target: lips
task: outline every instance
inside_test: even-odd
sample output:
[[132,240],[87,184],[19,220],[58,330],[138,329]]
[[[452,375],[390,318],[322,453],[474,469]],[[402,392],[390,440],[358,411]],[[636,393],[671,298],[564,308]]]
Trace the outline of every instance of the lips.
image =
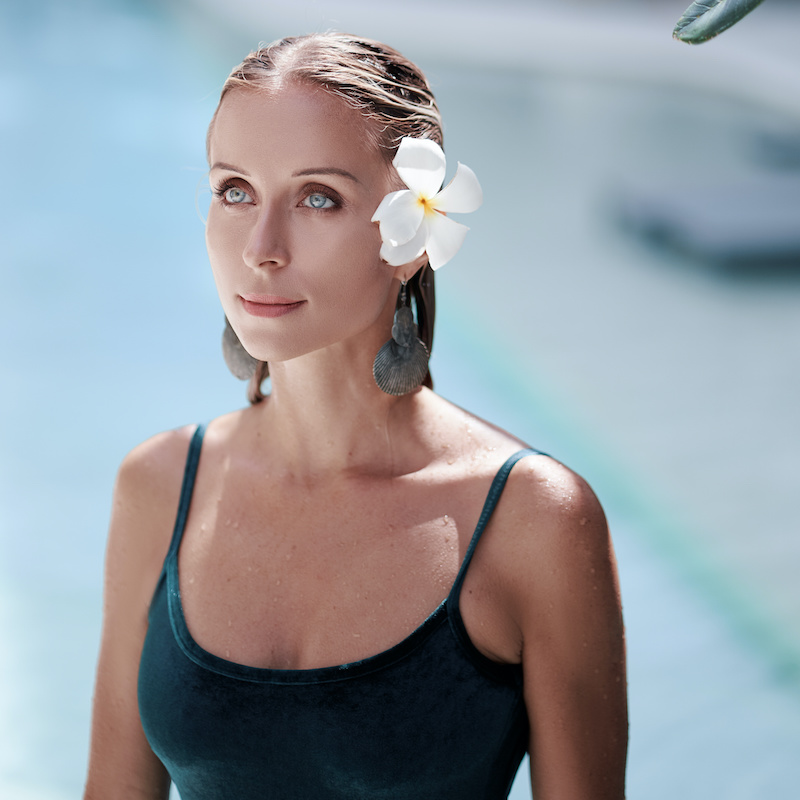
[[244,294],[239,296],[245,311],[253,316],[264,317],[278,317],[290,313],[300,307],[306,301],[302,300],[297,301],[290,298],[274,295]]
[[282,297],[282,296],[254,294],[242,294],[241,296],[243,300],[257,304],[270,305],[291,305],[302,301],[297,301],[290,298]]

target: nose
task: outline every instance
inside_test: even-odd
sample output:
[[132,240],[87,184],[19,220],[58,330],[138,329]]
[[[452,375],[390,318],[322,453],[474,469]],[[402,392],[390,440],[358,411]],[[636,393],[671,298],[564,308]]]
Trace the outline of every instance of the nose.
[[286,221],[278,210],[274,208],[265,208],[258,216],[248,238],[243,254],[243,258],[246,264],[252,268],[284,267],[289,263],[289,251],[287,237]]

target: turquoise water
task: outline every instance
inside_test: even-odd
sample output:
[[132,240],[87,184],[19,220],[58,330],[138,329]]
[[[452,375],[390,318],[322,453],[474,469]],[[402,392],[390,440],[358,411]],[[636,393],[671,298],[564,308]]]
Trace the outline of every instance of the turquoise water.
[[[620,234],[611,221],[610,200],[623,175],[655,180],[673,172],[674,154],[691,143],[714,142],[704,160],[714,175],[748,171],[743,142],[754,123],[747,109],[705,98],[682,109],[670,94],[506,71],[476,71],[433,62],[430,67],[447,121],[448,150],[477,169],[488,198],[462,255],[441,274],[434,376],[442,394],[508,428],[585,473],[604,499],[617,543],[629,641],[631,716],[629,798],[791,797],[800,779],[800,703],[796,675],[794,522],[785,510],[797,476],[789,451],[795,432],[798,287],[792,280],[732,282],[651,251]],[[58,800],[79,795],[86,761],[90,697],[99,631],[102,558],[114,471],[127,449],[156,431],[212,416],[241,404],[244,395],[219,358],[220,315],[193,200],[204,169],[203,137],[220,84],[235,56],[143,3],[94,0],[65,4],[54,1],[0,9],[0,133],[9,181],[3,194],[2,323],[6,347],[0,368],[0,741],[0,796],[24,800]],[[770,428],[759,428],[735,403],[753,403]],[[740,434],[758,451],[742,465],[734,439]],[[770,460],[779,466],[774,478],[760,480]],[[764,398],[741,384],[766,385]],[[287,31],[265,31],[254,38],[270,39]],[[753,495],[743,501],[742,472]],[[630,120],[624,136],[611,123]]]

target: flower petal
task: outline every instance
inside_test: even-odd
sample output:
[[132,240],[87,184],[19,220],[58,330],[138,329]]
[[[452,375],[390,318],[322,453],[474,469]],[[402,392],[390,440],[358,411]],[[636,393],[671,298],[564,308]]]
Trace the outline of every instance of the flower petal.
[[402,194],[408,190],[397,191],[391,192],[384,196],[371,218],[371,222],[379,222],[390,204],[392,203],[396,195]]
[[402,139],[394,158],[393,163],[400,177],[404,182],[414,193],[428,198],[433,197],[441,187],[445,176],[446,165],[444,153],[439,145],[430,139],[416,139],[407,137]]
[[424,208],[417,200],[416,196],[409,190],[401,190],[387,194],[383,199],[373,215],[372,222],[379,221],[382,241],[389,241],[393,244],[402,244],[409,241],[418,231],[424,215]]
[[442,266],[454,256],[460,248],[469,228],[448,218],[442,214],[437,213],[426,218],[428,230],[428,239],[425,247],[429,260],[431,268],[435,270]]
[[451,182],[432,199],[431,204],[437,209],[445,212],[468,213],[476,210],[481,206],[483,199],[482,189],[476,176],[472,169],[458,162],[457,171]]
[[424,219],[414,238],[403,244],[395,245],[388,241],[384,240],[380,251],[380,255],[382,259],[392,266],[400,266],[412,261],[419,256],[425,251],[425,246],[428,235],[428,225]]

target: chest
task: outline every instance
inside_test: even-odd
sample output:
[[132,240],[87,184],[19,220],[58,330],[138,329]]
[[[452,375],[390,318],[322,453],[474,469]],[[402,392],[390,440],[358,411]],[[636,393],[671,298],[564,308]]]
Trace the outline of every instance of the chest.
[[[242,475],[220,480],[199,478],[179,554],[179,581],[184,612],[191,635],[201,647],[229,661],[257,667],[308,669],[356,661],[392,647],[416,629],[448,595],[470,540],[481,507],[480,483],[404,480],[339,483],[330,485],[302,485],[283,480],[255,482]],[[479,565],[470,571],[470,595],[493,595]],[[485,627],[479,618],[475,627]]]

